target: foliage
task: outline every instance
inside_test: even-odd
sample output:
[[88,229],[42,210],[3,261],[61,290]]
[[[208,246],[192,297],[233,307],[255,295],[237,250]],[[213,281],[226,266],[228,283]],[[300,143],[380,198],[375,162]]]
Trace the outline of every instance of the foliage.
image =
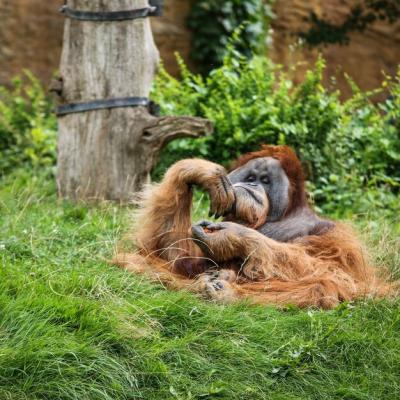
[[193,32],[191,56],[204,74],[221,65],[226,52],[227,45],[231,36],[237,28],[243,24],[240,34],[240,39],[237,43],[237,50],[249,58],[255,53],[261,53],[265,51],[265,44],[267,39],[268,27],[268,22],[273,17],[271,6],[272,1],[258,0],[198,0],[194,4],[187,23]]
[[29,168],[36,168],[50,166],[55,163],[55,157],[56,119],[53,113],[53,106],[40,83],[31,73],[26,72],[25,79],[18,78],[13,81],[11,90],[0,86],[0,150],[1,154],[0,163],[0,173],[6,173],[23,165]]
[[[173,292],[135,275],[123,272],[108,264],[121,233],[125,229],[129,211],[109,203],[96,207],[57,201],[54,181],[19,170],[0,181],[0,310],[0,398],[13,400],[32,399],[56,399],[60,400],[195,399],[312,400],[331,399],[391,399],[400,389],[400,306],[399,301],[363,302],[344,304],[332,311],[300,310],[290,307],[284,310],[241,303],[230,306],[217,305],[183,292]],[[367,224],[365,228],[371,239],[370,248],[378,261],[385,261],[394,273],[398,273],[400,248],[399,237],[384,220],[375,225]]]
[[[372,209],[381,210],[390,215],[400,211],[399,193],[400,171],[400,74],[394,78],[386,77],[383,85],[390,94],[384,103],[374,104],[369,101],[369,93],[362,93],[349,79],[354,91],[353,97],[346,101],[340,101],[338,92],[329,92],[322,84],[324,61],[320,59],[313,70],[309,71],[302,85],[295,86],[288,75],[261,56],[249,61],[230,46],[223,66],[215,70],[206,78],[190,73],[181,61],[183,81],[174,80],[163,70],[156,82],[153,96],[161,105],[163,114],[204,116],[215,123],[215,133],[207,138],[196,140],[178,140],[170,144],[163,153],[155,173],[158,177],[174,161],[192,156],[203,157],[228,165],[230,161],[242,153],[257,149],[260,143],[289,144],[296,149],[304,163],[309,183],[309,189],[318,209],[332,215],[350,215],[354,213],[363,213]],[[15,80],[12,89],[0,88],[0,169],[3,175],[20,166],[50,171],[55,164],[56,132],[56,119],[52,112],[52,105],[37,80],[27,73],[28,81],[25,85],[21,79]]]
[[287,144],[295,148],[303,161],[310,184],[310,188],[317,204],[331,214],[338,210],[341,214],[352,208],[358,212],[364,212],[374,207],[391,210],[399,209],[397,194],[400,180],[400,131],[399,126],[400,74],[394,79],[387,78],[384,84],[392,95],[384,102],[376,105],[370,102],[367,94],[360,92],[350,80],[354,90],[354,97],[344,102],[339,101],[339,92],[329,92],[322,84],[324,62],[320,57],[314,70],[309,70],[303,83],[296,87],[287,75],[264,58],[256,58],[248,62],[231,47],[222,67],[215,70],[206,78],[190,73],[181,61],[183,80],[178,82],[162,70],[157,80],[153,95],[162,107],[162,112],[166,114],[191,115],[206,117],[215,123],[215,133],[209,137],[195,141],[186,139],[171,143],[162,155],[161,164],[155,174],[159,174],[173,161],[187,156],[203,157],[226,164],[242,153],[257,149],[260,143]]
[[349,34],[353,32],[364,32],[370,25],[379,20],[388,22],[392,24],[399,20],[400,14],[400,0],[364,0],[353,6],[344,21],[339,24],[332,23],[318,16],[313,12],[310,16],[310,20],[311,26],[308,31],[297,33],[305,42],[311,46],[316,46],[322,44],[348,44],[350,39]]

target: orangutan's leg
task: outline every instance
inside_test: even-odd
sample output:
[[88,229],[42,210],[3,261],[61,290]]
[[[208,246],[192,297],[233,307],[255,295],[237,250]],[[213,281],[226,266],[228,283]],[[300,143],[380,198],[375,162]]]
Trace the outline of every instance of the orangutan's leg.
[[[264,236],[257,231],[229,222],[215,223],[204,221],[192,227],[192,234],[202,242],[201,249],[217,262],[241,259],[240,278],[238,284],[222,285],[227,287],[228,298],[246,297],[260,303],[295,304],[301,307],[314,306],[329,308],[344,300],[350,300],[356,295],[357,291],[354,279],[340,268],[337,263],[312,257],[308,254],[304,246],[297,244],[277,242]],[[206,288],[210,291],[214,288],[212,279],[208,278],[210,282]],[[224,291],[217,286],[214,290],[222,292],[219,297],[223,296]]]
[[237,278],[237,274],[233,270],[227,269],[220,270],[209,272],[199,276],[196,280],[193,286],[194,290],[199,293],[204,297],[224,303],[230,303],[238,298],[235,282]]

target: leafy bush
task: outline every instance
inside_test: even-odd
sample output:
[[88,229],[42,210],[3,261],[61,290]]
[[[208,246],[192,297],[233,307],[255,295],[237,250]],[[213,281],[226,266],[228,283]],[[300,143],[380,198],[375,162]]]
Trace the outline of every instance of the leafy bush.
[[396,196],[400,180],[400,74],[393,80],[387,79],[384,83],[392,95],[383,103],[375,105],[369,101],[369,94],[362,93],[354,85],[354,96],[345,102],[340,101],[338,92],[329,92],[322,84],[322,77],[325,65],[323,58],[318,60],[314,69],[308,72],[303,83],[295,88],[289,77],[265,58],[257,57],[249,62],[231,47],[222,67],[215,70],[206,78],[190,73],[181,61],[183,81],[177,81],[162,70],[156,82],[153,96],[161,105],[163,114],[190,115],[206,117],[215,123],[215,133],[209,137],[196,140],[184,139],[171,143],[163,153],[160,165],[155,174],[160,174],[168,165],[179,158],[191,156],[203,157],[226,164],[242,153],[257,149],[261,143],[288,144],[295,148],[303,162],[309,181],[309,188],[318,206],[330,213],[345,213],[351,208],[359,212],[371,211],[371,207],[394,210],[399,208]]
[[0,86],[0,173],[4,174],[18,167],[23,166],[34,168],[54,165],[56,153],[56,119],[52,110],[53,106],[51,101],[45,94],[44,90],[39,81],[27,71],[26,75],[27,83],[19,77],[13,81],[11,90]]
[[[400,212],[398,193],[400,185],[400,73],[394,78],[387,77],[383,84],[390,94],[385,102],[374,104],[369,101],[370,93],[362,93],[353,83],[354,96],[345,102],[340,101],[338,92],[329,92],[322,84],[324,61],[319,59],[314,69],[308,72],[303,83],[297,87],[282,70],[263,57],[257,57],[249,61],[231,46],[222,66],[214,71],[206,78],[190,73],[180,60],[183,78],[180,82],[162,71],[156,81],[153,98],[160,103],[163,113],[171,115],[189,115],[206,117],[215,123],[215,133],[209,137],[196,140],[182,139],[171,143],[164,151],[155,173],[157,177],[176,160],[192,156],[203,157],[228,165],[230,161],[245,152],[257,149],[261,143],[289,144],[295,148],[303,162],[309,182],[309,190],[319,208],[331,214],[349,214],[353,212],[370,212],[376,209],[392,215],[394,211]],[[56,119],[52,111],[52,104],[38,81],[28,73],[26,85],[21,78],[14,80],[12,89],[0,88],[0,170],[1,175],[21,166],[31,169],[55,166],[56,156]]]
[[261,53],[265,52],[265,43],[267,39],[268,29],[268,22],[273,16],[271,5],[272,1],[258,0],[198,0],[194,4],[187,23],[193,32],[191,56],[192,58],[200,68],[201,72],[206,74],[215,68],[221,65],[227,50],[227,45],[232,35],[238,27],[242,25],[240,32],[240,40],[237,41],[237,49],[245,56],[250,57],[255,53]]

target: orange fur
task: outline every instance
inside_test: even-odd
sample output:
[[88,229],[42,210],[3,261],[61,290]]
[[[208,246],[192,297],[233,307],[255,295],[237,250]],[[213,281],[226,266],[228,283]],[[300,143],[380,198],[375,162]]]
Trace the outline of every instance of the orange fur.
[[257,303],[271,303],[283,305],[290,303],[301,307],[308,306],[316,306],[326,308],[333,307],[341,301],[372,297],[379,297],[389,294],[392,289],[391,285],[376,276],[375,270],[371,266],[364,250],[355,236],[346,226],[339,224],[336,228],[321,236],[309,236],[290,243],[280,243],[266,237],[251,229],[226,226],[226,232],[220,231],[213,233],[208,244],[214,251],[213,255],[216,260],[223,261],[233,255],[248,254],[247,258],[241,267],[241,277],[238,281],[237,292],[237,297],[246,297]]
[[[302,307],[312,306],[330,308],[345,300],[384,296],[393,292],[392,286],[376,276],[376,272],[355,234],[346,225],[338,224],[332,229],[318,236],[306,236],[289,243],[278,242],[263,235],[254,229],[265,220],[268,209],[268,199],[264,198],[262,208],[248,199],[246,204],[240,203],[240,188],[234,188],[227,183],[225,170],[219,165],[203,160],[181,160],[171,167],[160,184],[150,186],[143,192],[140,202],[141,207],[135,217],[137,221],[133,238],[139,250],[133,254],[119,253],[112,262],[136,274],[143,274],[154,280],[162,282],[173,288],[193,291],[221,301],[232,301],[239,298],[246,298],[256,303],[284,305],[289,303]],[[307,205],[303,174],[300,163],[293,151],[285,146],[265,146],[258,152],[250,153],[238,159],[235,166],[240,167],[252,159],[260,157],[273,157],[279,160],[290,181],[290,199],[289,208],[293,210]],[[225,213],[230,221],[240,221],[242,225],[224,221],[219,230],[201,228],[201,240],[191,230],[192,184],[200,185],[210,193],[212,212],[221,215]],[[215,275],[211,280],[210,269]]]

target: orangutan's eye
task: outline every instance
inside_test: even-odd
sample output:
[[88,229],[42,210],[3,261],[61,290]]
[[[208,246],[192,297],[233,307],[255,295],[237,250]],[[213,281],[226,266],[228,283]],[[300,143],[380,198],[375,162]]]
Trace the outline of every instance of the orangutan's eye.
[[261,177],[261,182],[264,184],[269,184],[270,182],[270,180],[268,176],[265,176]]

